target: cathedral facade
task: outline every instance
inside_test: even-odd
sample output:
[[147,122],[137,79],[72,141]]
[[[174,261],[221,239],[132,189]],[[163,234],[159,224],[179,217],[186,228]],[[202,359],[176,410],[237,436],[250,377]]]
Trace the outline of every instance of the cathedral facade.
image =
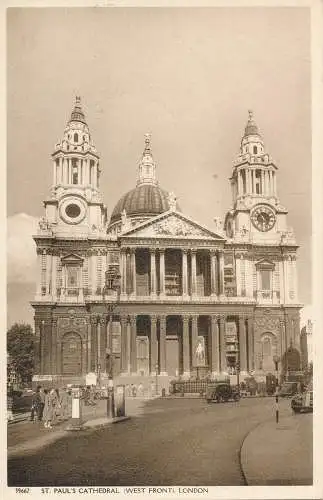
[[100,193],[100,159],[91,137],[80,102],[78,97],[62,138],[53,152],[53,183],[50,197],[44,201],[45,215],[40,219],[38,234],[34,236],[37,249],[38,266],[37,289],[34,302],[38,376],[62,383],[69,381],[84,381],[87,373],[94,373],[100,378],[105,377],[113,364],[113,377],[146,378],[158,376],[165,381],[178,376],[185,378],[208,373],[212,377],[239,372],[243,376],[263,377],[275,369],[274,360],[278,358],[281,373],[288,370],[288,353],[292,351],[292,358],[298,360],[300,348],[300,326],[296,262],[297,246],[293,232],[287,225],[287,210],[280,202],[277,191],[278,169],[268,153],[251,112],[241,141],[240,152],[233,166],[230,181],[232,189],[232,207],[223,220],[217,219],[215,231],[200,225],[182,212],[174,195],[159,187],[149,134],[145,136],[144,150],[138,168],[136,186],[121,197],[109,216]]

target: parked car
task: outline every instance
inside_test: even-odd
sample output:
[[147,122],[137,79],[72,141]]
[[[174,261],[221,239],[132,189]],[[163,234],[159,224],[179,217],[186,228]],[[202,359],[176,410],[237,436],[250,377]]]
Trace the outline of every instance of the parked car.
[[313,393],[312,389],[307,391],[294,395],[291,401],[291,407],[294,413],[300,413],[313,412]]
[[280,397],[291,397],[294,395],[298,392],[298,383],[296,382],[284,382],[278,393]]
[[206,400],[208,403],[215,402],[220,403],[218,402],[238,401],[240,398],[240,393],[238,387],[232,386],[227,383],[221,383],[223,384],[218,384],[214,386],[208,386],[206,392]]

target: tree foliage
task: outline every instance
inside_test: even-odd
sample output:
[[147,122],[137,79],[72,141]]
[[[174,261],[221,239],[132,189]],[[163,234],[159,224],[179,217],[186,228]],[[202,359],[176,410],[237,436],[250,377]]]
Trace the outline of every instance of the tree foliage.
[[32,377],[34,365],[34,334],[32,328],[29,324],[22,323],[20,324],[16,323],[7,331],[7,351],[11,358],[10,362],[23,382],[30,382]]

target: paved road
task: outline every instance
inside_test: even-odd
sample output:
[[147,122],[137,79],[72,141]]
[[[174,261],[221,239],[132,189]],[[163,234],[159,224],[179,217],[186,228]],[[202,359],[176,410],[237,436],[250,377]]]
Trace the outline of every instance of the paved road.
[[[8,486],[28,485],[32,486],[113,485],[245,485],[244,478],[241,470],[239,456],[242,443],[246,435],[256,426],[270,417],[274,418],[274,402],[272,397],[263,399],[243,399],[238,403],[216,404],[208,405],[204,400],[194,399],[163,399],[147,402],[145,413],[137,417],[122,423],[83,433],[69,435],[35,454],[8,460]],[[289,413],[289,401],[282,401],[282,413]]]

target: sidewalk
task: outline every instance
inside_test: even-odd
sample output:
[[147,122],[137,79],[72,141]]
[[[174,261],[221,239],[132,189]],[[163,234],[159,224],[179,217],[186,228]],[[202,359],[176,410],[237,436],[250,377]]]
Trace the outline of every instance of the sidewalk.
[[[32,423],[28,420],[14,425],[10,424],[7,429],[7,449],[9,458],[37,450],[67,435],[66,427],[68,426],[69,420],[59,422],[51,429],[44,428],[43,424],[39,422]],[[82,406],[82,417],[85,429],[91,428],[114,423],[125,420],[125,418],[117,418],[113,420],[106,417],[106,400],[99,400],[97,405],[92,407]],[[143,413],[146,399],[132,398],[126,398],[126,411],[127,419],[134,416],[137,416]]]
[[248,434],[241,449],[241,465],[248,485],[253,486],[258,485],[311,485],[313,480],[313,458],[312,429],[313,423],[312,414],[306,414],[294,415],[290,414],[281,418],[278,424],[273,420],[260,425]]

